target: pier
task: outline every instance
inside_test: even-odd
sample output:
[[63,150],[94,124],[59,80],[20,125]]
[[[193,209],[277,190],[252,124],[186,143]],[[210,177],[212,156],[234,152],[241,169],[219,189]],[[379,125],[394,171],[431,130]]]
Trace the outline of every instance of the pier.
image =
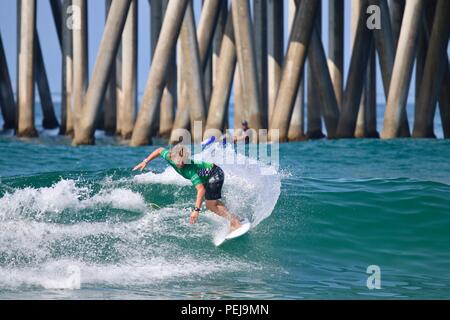
[[[17,0],[17,55],[17,65],[8,64],[5,51],[11,44],[4,42],[0,33],[0,104],[4,130],[13,130],[17,137],[35,138],[39,135],[35,121],[36,94],[40,99],[44,129],[59,129],[59,134],[70,136],[74,146],[95,144],[95,130],[102,130],[133,146],[149,145],[157,137],[171,143],[178,141],[183,131],[190,130],[193,142],[203,141],[206,130],[219,136],[232,126],[227,119],[232,107],[234,112],[234,126],[238,128],[244,119],[253,130],[266,129],[269,139],[276,137],[282,142],[327,138],[332,139],[371,138],[389,139],[400,138],[436,138],[434,118],[437,113],[441,120],[444,139],[450,139],[450,67],[448,53],[450,30],[450,0],[350,0],[351,12],[345,12],[344,0],[105,0],[106,13],[101,40],[95,61],[88,61],[88,39],[91,26],[87,24],[88,0]],[[36,19],[47,19],[54,22],[62,59],[61,72],[61,101],[53,101],[42,49],[47,39],[36,29]],[[138,94],[138,36],[140,32],[148,33],[151,40],[150,68],[144,72],[148,75],[141,100]],[[138,22],[138,1],[144,1],[150,11],[150,30],[140,30]],[[415,69],[415,96],[413,122],[408,122],[407,103]],[[381,132],[377,132],[377,98],[381,93],[386,99]],[[52,16],[42,16],[37,13],[37,1],[49,1]],[[322,27],[323,13],[326,9],[328,13],[326,38]],[[11,72],[15,68],[17,76],[17,91],[13,91]],[[350,16],[351,34],[345,35],[344,25]],[[198,1],[201,9],[197,22],[194,5]],[[380,71],[382,86],[377,86],[377,67]],[[350,36],[351,46],[344,46],[344,36]],[[344,55],[350,56],[349,65],[344,64]],[[55,107],[61,105],[58,119]],[[200,130],[193,130],[195,124],[200,124]]]

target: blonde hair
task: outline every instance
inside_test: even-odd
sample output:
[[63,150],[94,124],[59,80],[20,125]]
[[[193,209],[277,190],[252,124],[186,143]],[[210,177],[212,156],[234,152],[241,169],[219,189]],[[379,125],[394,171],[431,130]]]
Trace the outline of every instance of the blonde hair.
[[185,163],[187,163],[190,158],[190,151],[188,147],[180,143],[171,148],[170,153],[170,159],[176,162],[182,161]]

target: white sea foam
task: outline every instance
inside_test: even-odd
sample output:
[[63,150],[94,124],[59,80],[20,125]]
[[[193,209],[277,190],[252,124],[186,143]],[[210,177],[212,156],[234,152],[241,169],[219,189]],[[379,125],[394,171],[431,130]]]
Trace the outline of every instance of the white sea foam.
[[[12,261],[8,264],[0,267],[0,288],[35,287],[49,289],[61,289],[70,290],[99,285],[154,285],[160,282],[208,275],[217,272],[227,272],[252,268],[252,264],[232,257],[223,258],[220,253],[216,255],[208,255],[179,247],[177,242],[166,240],[178,236],[181,243],[207,235],[207,224],[200,224],[189,234],[189,226],[186,217],[180,216],[177,211],[165,208],[152,214],[148,214],[135,221],[119,223],[97,222],[84,222],[67,225],[22,220],[3,223],[0,238],[1,251],[7,255],[26,256],[29,261],[23,266],[17,261]],[[105,258],[103,253],[96,253],[97,248],[110,239],[119,239],[113,245],[115,254]],[[66,244],[66,253],[62,256],[54,256],[54,249],[61,244]],[[82,256],[94,256],[94,261],[86,261]],[[73,257],[65,259],[65,254]]]
[[[40,287],[48,289],[76,289],[98,284],[127,285],[151,284],[178,278],[182,279],[207,275],[211,273],[252,269],[251,263],[214,249],[186,250],[186,243],[196,244],[198,248],[204,248],[203,239],[211,239],[227,230],[224,219],[207,212],[195,227],[188,223],[189,212],[182,210],[191,203],[175,203],[171,206],[155,210],[149,209],[142,194],[135,188],[142,184],[177,185],[181,187],[190,187],[190,182],[180,178],[170,166],[163,173],[148,173],[135,176],[124,181],[112,181],[109,177],[97,182],[100,188],[93,188],[87,181],[62,180],[49,187],[9,189],[0,199],[0,288],[17,287]],[[203,152],[204,160],[218,163],[225,171],[224,200],[231,211],[252,221],[254,227],[271,214],[280,193],[280,174],[262,175],[260,168],[265,165],[258,162],[237,165],[221,164],[220,159],[225,153],[234,154],[233,150],[213,146]],[[46,218],[64,213],[76,215],[80,211],[96,214],[101,209],[106,216],[111,208],[139,212],[132,220],[109,220],[89,221],[73,219],[68,223],[59,223]]]
[[87,286],[104,285],[117,285],[124,286],[135,285],[139,286],[146,285],[156,285],[164,281],[194,276],[205,276],[217,272],[238,270],[244,268],[252,268],[250,264],[231,259],[227,261],[215,259],[197,261],[188,256],[174,260],[158,257],[143,261],[133,261],[122,264],[88,264],[77,261],[63,259],[49,262],[35,267],[15,268],[6,268],[0,267],[0,288],[39,287],[47,289],[76,290]]
[[[241,154],[235,152],[232,146],[228,145],[224,148],[221,144],[217,143],[211,146],[200,153],[195,155],[194,159],[207,161],[215,163],[223,169],[225,174],[225,181],[223,189],[223,198],[230,210],[242,218],[248,218],[252,223],[252,228],[257,225],[271,214],[275,206],[281,191],[281,180],[282,176],[278,171],[276,167],[268,165],[254,159],[250,159]],[[161,173],[155,173],[151,172],[134,176],[133,181],[137,183],[146,184],[165,184],[185,186],[191,186],[190,182],[181,178],[172,167],[169,167]],[[235,161],[228,161],[233,158]]]
[[[242,218],[247,218],[252,224],[252,229],[271,214],[276,204],[281,191],[281,177],[277,170],[274,166],[270,166],[254,159],[249,159],[240,153],[236,154],[232,146],[228,145],[224,148],[222,145],[217,143],[199,154],[195,155],[194,159],[201,159],[216,163],[224,170],[225,176],[225,181],[223,189],[223,197],[228,209]],[[236,162],[224,161],[224,159],[231,159],[236,156]]]
[[89,188],[85,186],[78,186],[75,180],[62,180],[49,187],[33,188],[29,187],[15,190],[7,193],[0,199],[0,220],[16,219],[25,216],[41,217],[47,213],[59,214],[66,209],[84,209],[102,205],[109,206],[113,208],[129,210],[141,212],[145,212],[147,208],[145,201],[142,195],[128,189],[120,188],[111,190],[107,188],[92,196]]

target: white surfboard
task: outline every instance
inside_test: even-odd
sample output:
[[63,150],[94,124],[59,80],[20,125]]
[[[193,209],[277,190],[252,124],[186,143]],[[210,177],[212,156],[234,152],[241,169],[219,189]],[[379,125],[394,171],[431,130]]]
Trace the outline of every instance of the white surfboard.
[[224,238],[216,240],[215,245],[218,246],[222,244],[224,242],[241,236],[247,233],[249,230],[251,226],[251,223],[247,220],[245,220],[241,222],[241,227],[227,234]]

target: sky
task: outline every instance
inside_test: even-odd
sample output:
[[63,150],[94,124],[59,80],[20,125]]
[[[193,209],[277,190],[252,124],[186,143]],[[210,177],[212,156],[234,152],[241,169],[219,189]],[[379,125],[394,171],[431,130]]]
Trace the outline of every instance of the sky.
[[[48,0],[37,0],[37,27],[39,34],[51,90],[57,97],[61,90],[61,53],[53,20]],[[150,66],[150,8],[148,0],[138,0],[138,91],[141,96],[144,90]],[[7,57],[12,84],[15,92],[16,79],[16,0],[1,0],[0,9],[0,30]],[[105,0],[88,0],[89,58],[89,74],[91,75],[102,34],[105,20]],[[345,35],[344,52],[344,73],[346,79],[350,57],[350,28],[351,0],[345,0],[344,31]],[[328,51],[328,5],[323,5],[322,18],[322,37],[325,50]],[[382,104],[385,100],[379,69],[377,62],[377,88],[378,102]],[[194,0],[194,8],[197,24],[200,14],[201,0]],[[287,30],[288,18],[288,6],[285,0],[285,30]],[[413,78],[410,89],[410,102],[414,100],[413,96],[415,82]],[[287,46],[288,32],[285,31],[285,47]]]

